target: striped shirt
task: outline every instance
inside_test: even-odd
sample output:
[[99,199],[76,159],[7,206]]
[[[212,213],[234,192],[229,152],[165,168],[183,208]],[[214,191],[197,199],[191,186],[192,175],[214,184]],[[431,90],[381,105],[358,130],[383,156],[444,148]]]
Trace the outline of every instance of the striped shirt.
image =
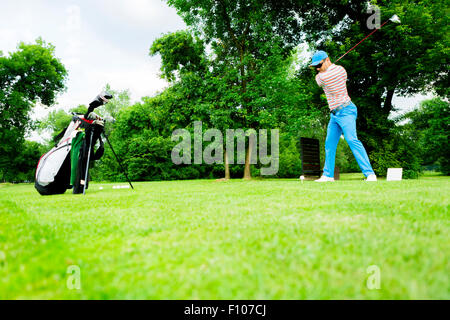
[[323,87],[329,105],[330,111],[336,108],[340,105],[347,103],[351,101],[346,88],[347,74],[346,70],[341,66],[331,64],[325,72],[319,73],[316,76],[316,81],[319,86]]

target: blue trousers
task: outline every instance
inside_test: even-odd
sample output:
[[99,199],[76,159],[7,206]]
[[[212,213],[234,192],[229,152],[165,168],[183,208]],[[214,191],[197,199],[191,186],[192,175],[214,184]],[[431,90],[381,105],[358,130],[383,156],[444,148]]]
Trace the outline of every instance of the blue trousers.
[[334,177],[335,160],[337,145],[343,132],[343,134],[362,172],[366,177],[374,172],[371,165],[366,151],[364,147],[357,137],[356,129],[357,107],[353,102],[347,106],[337,111],[335,115],[331,113],[330,115],[330,119],[327,130],[327,136],[325,144],[325,163],[323,171],[323,175],[329,177]]

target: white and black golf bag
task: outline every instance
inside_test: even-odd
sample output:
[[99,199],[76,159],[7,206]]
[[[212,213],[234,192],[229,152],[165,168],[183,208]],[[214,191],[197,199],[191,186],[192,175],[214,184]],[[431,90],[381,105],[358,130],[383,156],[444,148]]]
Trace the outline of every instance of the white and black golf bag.
[[[103,154],[104,150],[103,142],[100,136],[103,130],[103,126],[81,116],[74,116],[70,124],[66,129],[61,140],[48,152],[42,156],[37,166],[35,180],[35,187],[41,195],[61,194],[73,187],[73,193],[82,193],[85,185],[88,187],[86,179],[86,171],[90,162],[100,159]],[[94,147],[97,141],[101,141],[98,149],[94,153]]]
[[[88,112],[84,115],[75,115],[69,125],[57,138],[60,141],[51,150],[43,155],[39,161],[37,166],[35,178],[35,187],[41,195],[63,194],[67,189],[73,188],[73,193],[83,193],[88,186],[88,175],[89,165],[92,161],[100,159],[103,154],[104,150],[103,142],[101,138],[104,128],[102,119],[93,113],[93,109],[107,102],[113,96],[105,94],[98,96],[89,106]],[[94,148],[98,140],[100,144],[99,148],[94,152]]]

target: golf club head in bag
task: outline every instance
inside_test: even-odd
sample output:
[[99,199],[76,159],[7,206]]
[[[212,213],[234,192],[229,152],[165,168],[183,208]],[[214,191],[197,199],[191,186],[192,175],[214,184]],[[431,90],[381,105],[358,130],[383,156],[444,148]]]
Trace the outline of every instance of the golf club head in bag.
[[106,91],[104,91],[99,94],[96,97],[89,105],[87,113],[85,114],[85,118],[88,118],[89,114],[96,108],[101,106],[109,102],[109,100],[113,98],[113,95],[110,93]]

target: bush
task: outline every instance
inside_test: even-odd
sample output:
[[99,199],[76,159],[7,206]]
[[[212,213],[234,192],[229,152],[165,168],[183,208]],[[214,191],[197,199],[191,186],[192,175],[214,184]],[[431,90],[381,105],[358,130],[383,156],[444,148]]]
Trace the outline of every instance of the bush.
[[421,103],[418,108],[398,118],[401,120],[408,120],[401,128],[417,148],[422,165],[437,165],[440,171],[447,175],[450,175],[450,146],[449,142],[450,122],[450,103],[439,98],[435,98],[430,100],[426,100]]
[[44,146],[34,141],[25,140],[22,145],[17,146],[16,153],[12,163],[9,163],[9,166],[5,166],[6,169],[4,171],[0,171],[0,175],[1,181],[16,182],[30,182],[34,181],[35,175],[36,167],[41,156],[47,151]]
[[382,140],[382,143],[376,151],[372,152],[369,156],[375,173],[380,176],[386,176],[388,168],[395,168],[399,167],[403,168],[403,178],[408,179],[417,179],[421,170],[420,160],[417,147],[412,142],[401,130],[401,128],[394,128],[388,138]]
[[281,134],[280,139],[279,169],[278,172],[277,177],[284,178],[298,178],[301,173],[301,156],[296,139],[296,138],[285,134]]

